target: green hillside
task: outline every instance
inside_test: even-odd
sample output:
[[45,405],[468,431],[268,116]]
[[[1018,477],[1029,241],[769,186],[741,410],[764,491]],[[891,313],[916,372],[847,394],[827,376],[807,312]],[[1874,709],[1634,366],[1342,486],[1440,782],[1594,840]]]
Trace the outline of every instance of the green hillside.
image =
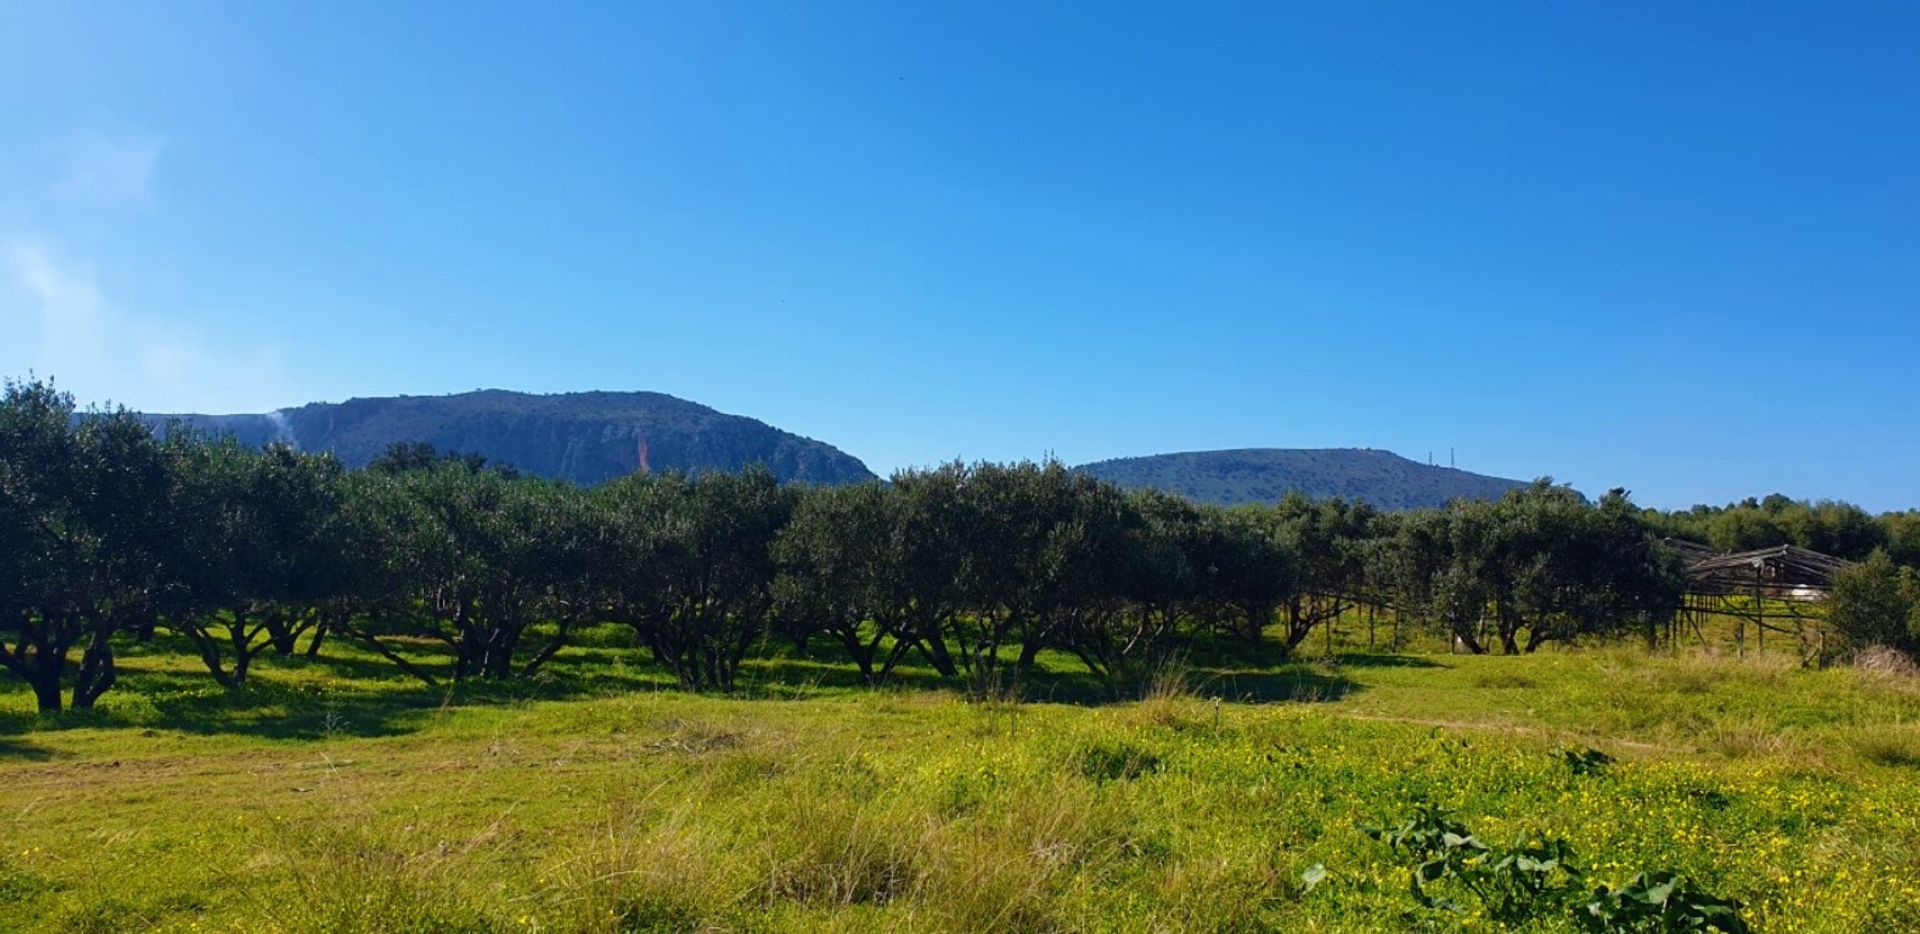
[[1258,448],[1179,453],[1108,460],[1083,465],[1077,469],[1127,488],[1152,488],[1180,494],[1199,502],[1222,505],[1277,501],[1295,490],[1314,498],[1338,497],[1364,501],[1382,509],[1397,510],[1438,507],[1453,499],[1496,499],[1525,482],[1422,464],[1381,449],[1262,449]]

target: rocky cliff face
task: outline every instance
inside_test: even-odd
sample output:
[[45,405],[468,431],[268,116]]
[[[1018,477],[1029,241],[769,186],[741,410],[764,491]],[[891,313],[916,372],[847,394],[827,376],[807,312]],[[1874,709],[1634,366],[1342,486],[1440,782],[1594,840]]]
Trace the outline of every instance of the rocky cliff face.
[[765,464],[780,480],[824,484],[859,482],[875,478],[862,462],[827,444],[664,394],[643,392],[599,392],[541,395],[489,390],[457,395],[355,399],[342,403],[316,403],[268,414],[149,416],[159,426],[175,420],[211,434],[231,434],[244,443],[258,445],[281,439],[306,450],[333,451],[351,466],[361,466],[396,442],[426,442],[443,451],[475,452],[528,473],[591,484],[635,471],[644,455],[650,470],[736,471],[750,464]]

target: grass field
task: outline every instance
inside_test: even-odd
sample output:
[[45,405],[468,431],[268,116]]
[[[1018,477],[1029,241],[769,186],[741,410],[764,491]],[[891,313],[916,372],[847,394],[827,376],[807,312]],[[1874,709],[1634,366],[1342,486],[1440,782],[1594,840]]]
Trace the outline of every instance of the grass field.
[[[594,632],[534,684],[432,693],[341,645],[320,662],[266,661],[252,686],[229,694],[167,646],[130,650],[122,683],[93,715],[40,722],[17,682],[0,686],[0,928],[30,930],[1140,930],[1397,930],[1495,926],[1470,899],[1461,915],[1415,907],[1403,861],[1359,826],[1397,821],[1421,801],[1445,806],[1489,842],[1532,830],[1567,839],[1590,887],[1654,869],[1680,870],[1707,891],[1742,901],[1746,920],[1763,931],[1920,930],[1920,688],[1848,669],[1804,671],[1783,658],[1655,657],[1636,649],[1590,649],[1516,658],[1350,652],[1328,662],[1249,671],[1192,670],[1143,687],[1110,689],[1061,673],[1029,686],[1027,702],[969,699],[912,673],[902,687],[877,693],[846,686],[844,668],[778,660],[755,663],[742,697],[693,696],[673,691],[616,630]],[[1565,753],[1592,748],[1616,761],[1578,768]],[[1533,929],[1571,929],[1565,915],[1547,915]]]

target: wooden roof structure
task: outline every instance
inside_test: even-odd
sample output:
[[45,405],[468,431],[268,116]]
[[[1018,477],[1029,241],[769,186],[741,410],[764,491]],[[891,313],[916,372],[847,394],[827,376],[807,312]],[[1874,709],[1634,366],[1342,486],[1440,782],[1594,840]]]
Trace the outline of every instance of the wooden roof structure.
[[1699,593],[1721,594],[1763,591],[1769,596],[1784,599],[1822,599],[1831,587],[1836,573],[1852,563],[1844,559],[1791,545],[1742,552],[1688,558],[1689,590]]
[[1735,652],[1744,654],[1749,623],[1753,624],[1761,650],[1765,649],[1767,631],[1793,636],[1803,661],[1825,656],[1824,602],[1829,597],[1836,573],[1854,562],[1791,545],[1726,554],[1696,542],[1667,538],[1659,543],[1683,557],[1689,579],[1668,636],[1677,648],[1684,629],[1690,629],[1705,646],[1710,641],[1703,622],[1710,617],[1732,618],[1735,623],[1733,638]]

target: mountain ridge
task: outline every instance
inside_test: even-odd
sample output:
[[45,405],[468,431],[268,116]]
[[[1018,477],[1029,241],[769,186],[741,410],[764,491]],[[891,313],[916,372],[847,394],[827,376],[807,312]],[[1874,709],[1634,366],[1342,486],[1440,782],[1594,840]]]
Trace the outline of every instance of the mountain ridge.
[[396,442],[424,442],[446,451],[473,452],[532,474],[592,485],[646,467],[653,470],[738,470],[754,462],[766,465],[780,480],[832,485],[876,478],[861,461],[827,443],[785,431],[749,417],[729,414],[664,393],[598,391],[546,394],[485,389],[447,395],[358,397],[337,403],[316,402],[266,413],[225,415],[159,414],[144,417],[162,431],[173,422],[256,446],[284,440],[304,450],[330,450],[351,466],[362,466]]
[[[476,453],[531,474],[591,485],[638,470],[736,471],[751,463],[765,464],[780,481],[829,485],[877,480],[864,463],[829,444],[664,393],[645,391],[591,391],[547,394],[481,389],[457,394],[349,398],[251,414],[161,414],[145,416],[162,434],[175,421],[211,435],[230,435],[251,446],[282,440],[302,449],[331,451],[352,467],[362,466],[398,442],[424,442],[446,452]],[[1217,505],[1274,501],[1294,491],[1317,498],[1337,496],[1391,510],[1440,506],[1455,498],[1495,499],[1526,482],[1415,462],[1380,448],[1240,448],[1113,458],[1072,468],[1128,488],[1152,487]]]
[[1338,496],[1391,510],[1439,507],[1456,498],[1495,499],[1527,482],[1423,464],[1382,449],[1362,448],[1241,448],[1117,458],[1087,463],[1073,469],[1131,488],[1151,487],[1185,496],[1200,502],[1223,505],[1276,501],[1294,490],[1315,498]]

